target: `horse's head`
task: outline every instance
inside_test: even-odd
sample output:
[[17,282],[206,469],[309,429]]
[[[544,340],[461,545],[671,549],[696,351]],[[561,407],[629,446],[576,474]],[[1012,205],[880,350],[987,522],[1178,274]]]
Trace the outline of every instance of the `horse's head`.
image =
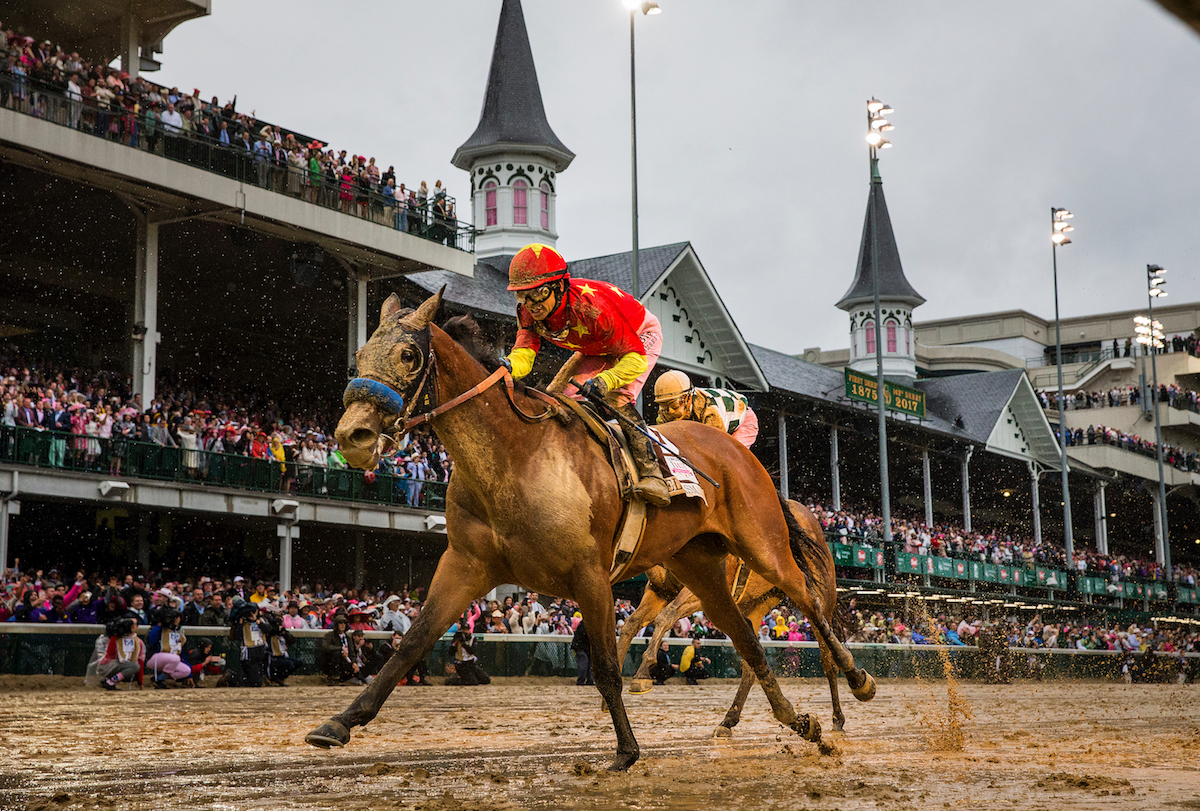
[[440,290],[414,310],[402,310],[399,298],[393,293],[383,304],[378,327],[370,339],[355,355],[359,377],[350,382],[344,396],[345,410],[334,435],[348,464],[367,470],[373,469],[379,461],[378,443],[381,432],[409,415],[432,362],[430,326],[443,298]]

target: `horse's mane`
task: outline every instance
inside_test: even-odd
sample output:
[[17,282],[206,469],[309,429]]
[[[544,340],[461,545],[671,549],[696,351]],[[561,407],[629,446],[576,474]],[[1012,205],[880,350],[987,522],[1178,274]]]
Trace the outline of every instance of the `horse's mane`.
[[480,326],[470,313],[450,318],[442,325],[442,329],[474,359],[482,365],[490,373],[496,370],[500,364],[499,357],[487,341]]

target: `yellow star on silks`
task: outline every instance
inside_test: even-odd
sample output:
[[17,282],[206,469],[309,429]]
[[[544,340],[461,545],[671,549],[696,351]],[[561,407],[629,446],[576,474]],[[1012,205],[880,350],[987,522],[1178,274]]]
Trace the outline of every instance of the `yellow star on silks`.
[[570,328],[570,330],[577,333],[580,337],[591,334],[587,328],[584,324],[580,323],[575,325]]
[[581,346],[569,341],[565,341],[562,345],[566,348],[573,350],[581,349]]
[[619,296],[623,296],[627,294],[624,291],[614,285],[609,285],[613,292]]
[[596,292],[589,284],[585,283],[579,288],[581,293],[590,295]]

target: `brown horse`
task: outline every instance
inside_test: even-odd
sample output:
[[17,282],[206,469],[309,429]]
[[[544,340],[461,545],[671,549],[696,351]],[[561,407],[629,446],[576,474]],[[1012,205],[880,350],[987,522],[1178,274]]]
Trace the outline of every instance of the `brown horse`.
[[[540,400],[483,382],[489,377],[482,363],[431,321],[441,302],[440,291],[414,311],[403,312],[395,294],[383,304],[379,328],[356,356],[360,377],[347,388],[346,409],[335,433],[348,463],[369,470],[378,463],[381,433],[410,423],[419,409],[433,408],[431,423],[456,464],[446,495],[447,549],[438,563],[423,610],[376,679],[344,711],[308,734],[305,741],[316,746],[346,745],[352,727],[372,721],[404,673],[420,660],[473,599],[506,582],[577,601],[593,638],[593,666],[597,687],[609,706],[618,744],[611,770],[627,770],[640,753],[624,708],[609,574],[621,504],[616,478],[603,451],[580,425],[531,421],[530,413],[547,408]],[[814,717],[797,715],[769,669],[761,646],[734,603],[726,580],[725,561],[733,553],[799,605],[829,646],[857,698],[868,701],[876,691],[873,677],[857,667],[825,621],[819,595],[812,592],[791,551],[794,538],[768,474],[749,450],[723,432],[695,422],[665,425],[663,433],[691,460],[723,484],[720,488],[703,484],[706,500],[680,498],[664,508],[649,507],[645,537],[628,571],[631,576],[661,563],[698,597],[709,619],[728,636],[760,682],[777,720],[811,741],[819,740],[820,726]]]
[[[628,692],[638,694],[652,690],[650,671],[663,638],[679,619],[701,609],[701,602],[661,565],[646,571],[648,585],[638,606],[625,622],[618,640],[617,661],[623,663],[633,639],[642,628],[653,620],[655,629]],[[835,628],[841,627],[837,617],[837,598],[834,563],[819,521],[806,507],[790,499],[784,503],[789,524],[794,520],[804,534],[797,562],[808,580],[810,589],[818,594],[825,621]],[[754,628],[758,628],[765,615],[783,599],[784,593],[756,573],[740,567],[740,561],[732,557],[726,561],[727,583],[739,609]],[[754,674],[743,662],[741,683],[736,697],[722,722],[714,732],[714,737],[727,737],[738,722],[754,681]],[[831,652],[819,638],[821,666],[829,683],[835,731],[843,731],[845,719],[839,700],[837,679],[838,671]]]

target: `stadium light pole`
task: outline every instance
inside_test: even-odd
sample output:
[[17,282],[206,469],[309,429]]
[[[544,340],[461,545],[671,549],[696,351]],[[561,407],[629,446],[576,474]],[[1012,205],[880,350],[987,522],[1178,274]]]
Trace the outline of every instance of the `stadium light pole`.
[[1057,372],[1059,432],[1061,463],[1065,557],[1068,571],[1073,570],[1073,531],[1068,476],[1067,438],[1065,420],[1065,410],[1062,365],[1062,354],[1059,303],[1057,273],[1057,247],[1072,243],[1066,234],[1074,229],[1067,221],[1074,216],[1066,209],[1052,207],[1052,240]]
[[895,128],[883,117],[894,112],[892,108],[874,97],[867,101],[867,115],[868,131],[866,137],[869,147],[870,181],[872,185],[870,200],[871,210],[871,249],[877,382],[877,407],[881,501],[881,518],[883,526],[883,541],[890,546],[892,539],[890,504],[890,491],[887,448],[887,433],[884,388],[883,351],[883,333],[881,319],[879,265],[877,232],[879,223],[874,186],[880,182],[878,171],[878,150],[891,147],[889,140],[882,134]]
[[631,94],[631,163],[632,185],[632,288],[631,292],[635,299],[639,298],[638,278],[639,270],[638,198],[637,159],[636,93],[635,22],[638,11],[644,16],[660,14],[661,10],[656,2],[649,0],[626,0],[630,13],[630,48],[631,68],[630,72]]
[[[1159,508],[1161,512],[1162,544],[1162,562],[1166,581],[1171,582],[1171,564],[1163,455],[1163,443],[1159,410],[1159,388],[1156,364],[1157,349],[1164,345],[1160,324],[1158,333],[1151,355],[1151,362],[1153,386],[1151,400],[1154,412],[1159,490]],[[1166,281],[1163,277],[1166,271],[1163,267],[1150,263],[1147,267],[1148,301],[1149,315],[1153,330],[1153,303],[1156,298],[1167,297],[1167,292],[1162,288]]]

